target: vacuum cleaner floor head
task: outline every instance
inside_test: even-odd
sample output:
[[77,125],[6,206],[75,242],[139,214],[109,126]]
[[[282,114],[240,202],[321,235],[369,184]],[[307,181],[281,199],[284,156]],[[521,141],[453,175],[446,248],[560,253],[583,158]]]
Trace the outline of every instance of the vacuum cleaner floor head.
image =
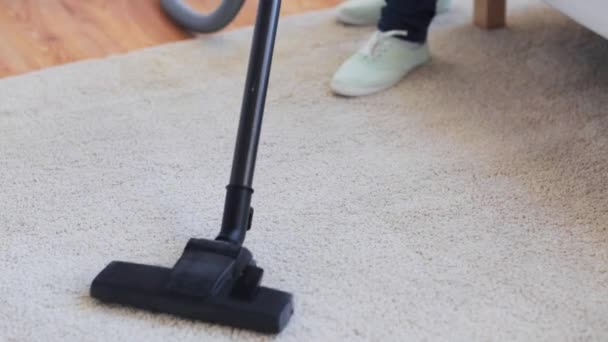
[[[245,248],[231,245],[223,242],[192,239],[186,248],[183,256],[173,268],[168,268],[115,261],[109,264],[94,280],[91,286],[91,296],[104,302],[120,304],[151,311],[171,314],[187,318],[252,330],[270,334],[279,333],[285,326],[293,313],[292,294],[281,291],[259,286],[263,271],[251,263],[251,255]],[[234,254],[224,255],[227,249]],[[218,246],[224,250],[212,250]]]

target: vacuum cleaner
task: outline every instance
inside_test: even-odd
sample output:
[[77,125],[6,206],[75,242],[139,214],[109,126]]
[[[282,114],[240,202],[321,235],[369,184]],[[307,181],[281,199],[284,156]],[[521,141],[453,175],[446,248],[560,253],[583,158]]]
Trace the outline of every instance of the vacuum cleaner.
[[[254,33],[230,179],[227,189],[220,233],[214,240],[193,238],[189,240],[182,255],[172,268],[147,265],[118,261],[113,261],[102,270],[93,281],[90,290],[91,296],[103,302],[125,305],[151,311],[171,314],[191,319],[273,334],[278,333],[285,327],[293,313],[293,301],[290,293],[261,286],[263,269],[256,265],[251,252],[243,246],[246,233],[251,228],[254,211],[251,205],[253,191],[252,184],[278,22],[281,0],[260,0]],[[244,0],[227,0],[213,13],[207,16],[195,13],[179,0],[162,0],[163,7],[172,18],[188,30],[208,32],[220,29],[228,24],[238,12]]]

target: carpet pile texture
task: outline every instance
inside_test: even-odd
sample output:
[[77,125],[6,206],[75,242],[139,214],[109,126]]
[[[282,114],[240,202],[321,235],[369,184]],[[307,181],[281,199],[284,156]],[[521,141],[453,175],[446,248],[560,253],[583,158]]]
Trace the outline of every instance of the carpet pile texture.
[[[433,60],[395,88],[378,95],[353,99],[332,96],[327,89],[331,73],[369,35],[371,28],[350,28],[337,25],[330,11],[285,18],[281,23],[255,182],[255,221],[246,243],[266,271],[264,284],[295,293],[295,316],[277,340],[296,341],[372,340],[377,341],[608,340],[608,42],[538,1],[510,1],[509,28],[490,32],[470,26],[471,1],[459,0],[452,12],[436,19],[430,36]],[[266,340],[268,336],[97,303],[87,295],[91,280],[111,259],[172,266],[190,237],[213,237],[218,230],[233,149],[251,32],[246,29],[100,60],[80,62],[0,81],[0,341],[195,341]]]

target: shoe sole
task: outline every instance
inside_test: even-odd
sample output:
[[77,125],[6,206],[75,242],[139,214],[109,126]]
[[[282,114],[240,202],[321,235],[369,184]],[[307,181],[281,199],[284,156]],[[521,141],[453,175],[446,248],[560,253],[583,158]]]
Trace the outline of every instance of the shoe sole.
[[358,88],[342,87],[341,85],[334,83],[331,84],[331,89],[334,94],[347,97],[358,97],[370,95],[377,93],[390,88],[397,84],[402,80],[398,80],[398,81],[391,84],[386,85],[378,87],[368,88]]

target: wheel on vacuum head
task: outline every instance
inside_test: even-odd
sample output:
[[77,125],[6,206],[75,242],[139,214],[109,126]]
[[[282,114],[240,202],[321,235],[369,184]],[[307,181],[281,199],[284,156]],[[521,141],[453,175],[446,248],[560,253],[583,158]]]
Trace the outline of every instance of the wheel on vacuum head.
[[190,31],[202,33],[209,33],[219,31],[228,25],[236,16],[240,10],[245,0],[224,0],[212,13],[206,14],[198,12],[185,3],[184,0],[161,0],[161,6],[169,17],[174,20],[177,24]]

